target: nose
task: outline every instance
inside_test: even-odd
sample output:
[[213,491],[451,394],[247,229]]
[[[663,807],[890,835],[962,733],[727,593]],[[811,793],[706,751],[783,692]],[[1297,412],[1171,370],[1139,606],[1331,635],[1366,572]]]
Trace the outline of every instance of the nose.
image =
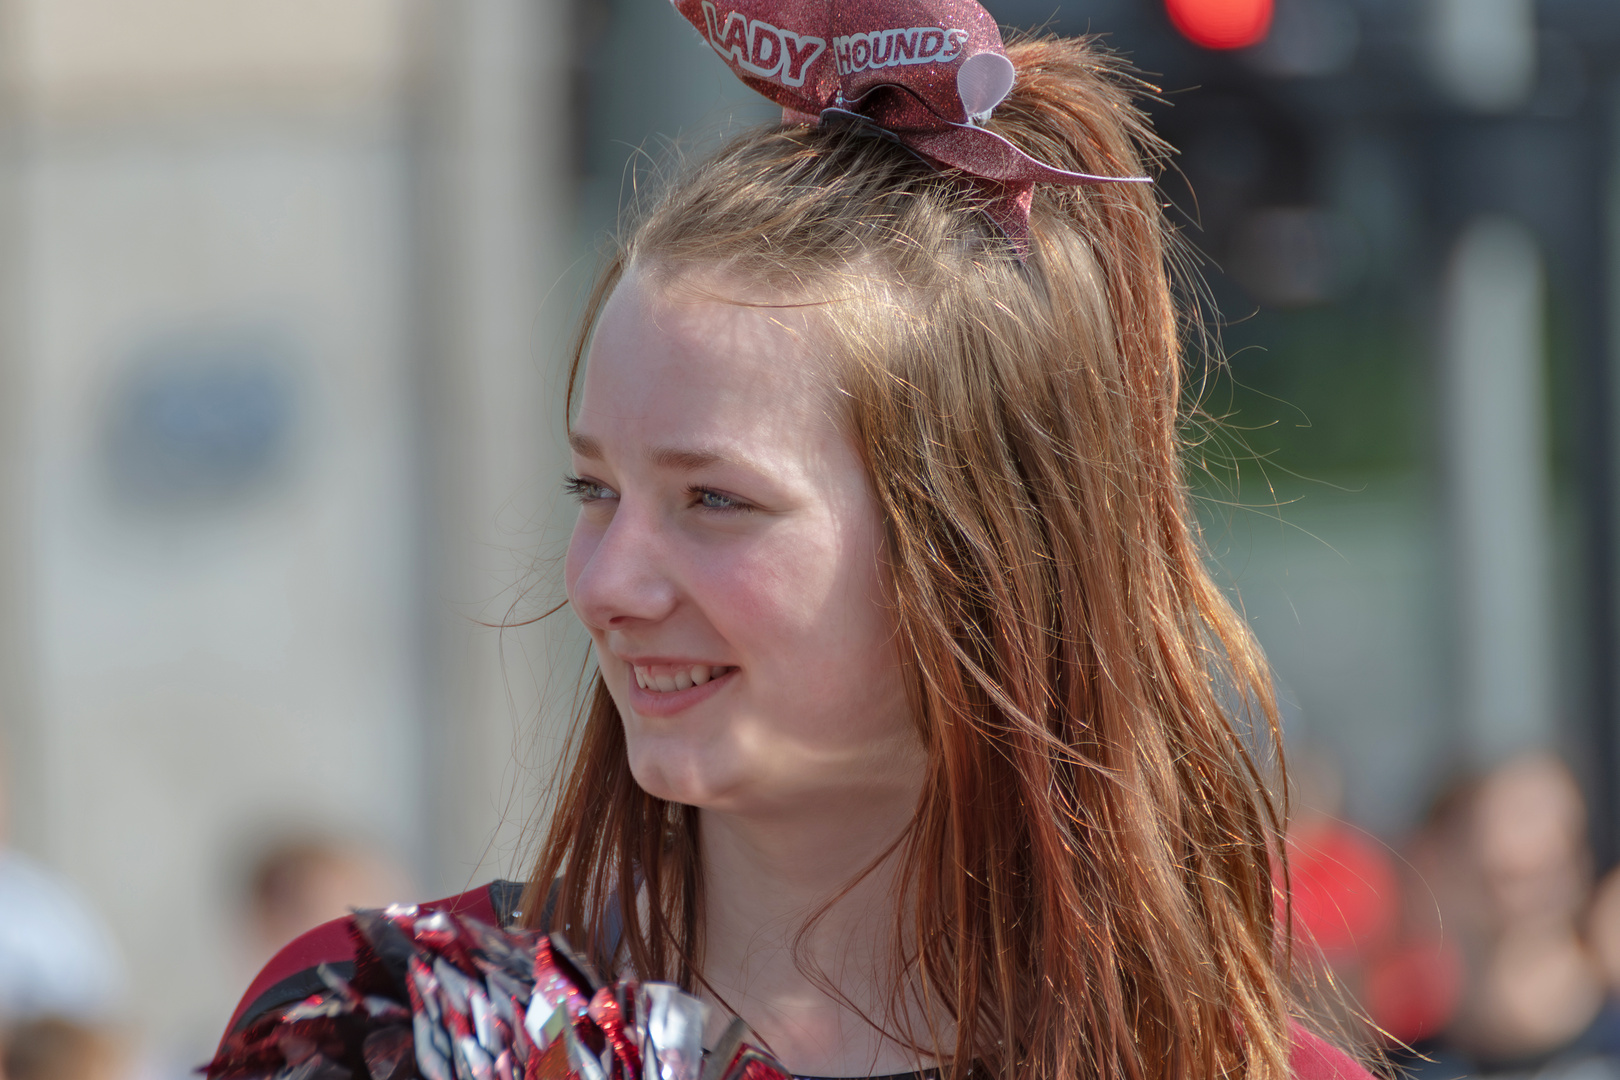
[[582,513],[571,537],[566,567],[567,587],[572,608],[589,629],[603,631],[626,628],[638,622],[658,622],[674,610],[678,593],[665,567],[668,549],[655,519],[621,503],[604,526],[589,521]]

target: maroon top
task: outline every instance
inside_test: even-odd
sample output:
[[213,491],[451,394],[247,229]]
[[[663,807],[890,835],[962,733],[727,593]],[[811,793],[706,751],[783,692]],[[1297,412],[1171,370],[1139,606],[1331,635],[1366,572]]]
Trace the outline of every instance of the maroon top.
[[[356,955],[355,944],[349,932],[347,919],[337,919],[326,923],[296,938],[273,957],[252,982],[238,1004],[226,1029],[227,1035],[275,1008],[298,1001],[325,988],[315,971],[320,964],[352,965]],[[512,920],[510,906],[522,888],[513,883],[498,882],[454,896],[419,905],[425,911],[445,910],[493,925],[506,925]]]
[[[321,925],[292,941],[271,960],[250,985],[233,1014],[226,1033],[234,1031],[274,1008],[288,1005],[325,989],[315,970],[321,964],[343,965],[354,963],[355,948],[344,918]],[[1292,1026],[1293,1044],[1289,1055],[1293,1080],[1373,1080],[1370,1073],[1348,1054],[1296,1023]],[[498,881],[468,892],[420,905],[425,911],[446,910],[494,925],[509,926],[517,914],[512,908],[521,892],[520,884]]]

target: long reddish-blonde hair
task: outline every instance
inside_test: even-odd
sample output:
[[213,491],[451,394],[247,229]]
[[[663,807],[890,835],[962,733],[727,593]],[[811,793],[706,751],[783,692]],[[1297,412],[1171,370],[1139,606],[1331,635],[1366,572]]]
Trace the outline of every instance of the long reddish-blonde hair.
[[[949,1067],[1007,1079],[1286,1077],[1290,1000],[1274,923],[1271,860],[1279,856],[1279,816],[1244,738],[1253,729],[1274,746],[1275,714],[1264,659],[1206,569],[1181,459],[1183,319],[1172,284],[1173,249],[1156,190],[1148,185],[1038,186],[1026,263],[979,211],[985,193],[857,130],[785,126],[748,132],[677,178],[627,227],[593,294],[574,356],[569,405],[593,323],[610,292],[632,264],[674,277],[691,270],[765,283],[823,306],[848,427],[887,523],[887,576],[927,768],[919,805],[900,843],[896,933],[905,990],[951,1021],[955,1045],[922,1047]],[[647,795],[631,777],[619,716],[599,677],[592,686],[525,908],[536,921],[549,891],[552,922],[613,966],[603,927],[621,925],[620,957],[645,977],[701,981],[701,872],[696,810]],[[1087,41],[1046,38],[1011,43],[1017,83],[988,126],[1040,159],[1080,172],[1137,176],[1164,154],[1111,61]]]

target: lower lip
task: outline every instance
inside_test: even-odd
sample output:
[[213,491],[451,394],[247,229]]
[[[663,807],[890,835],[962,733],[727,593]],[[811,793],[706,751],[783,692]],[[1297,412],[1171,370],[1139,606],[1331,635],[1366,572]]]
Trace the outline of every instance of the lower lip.
[[661,692],[648,690],[636,683],[633,669],[627,668],[626,673],[629,680],[628,692],[631,706],[638,715],[653,717],[665,717],[674,715],[708,700],[723,689],[740,670],[735,668],[701,685],[695,685],[683,690]]

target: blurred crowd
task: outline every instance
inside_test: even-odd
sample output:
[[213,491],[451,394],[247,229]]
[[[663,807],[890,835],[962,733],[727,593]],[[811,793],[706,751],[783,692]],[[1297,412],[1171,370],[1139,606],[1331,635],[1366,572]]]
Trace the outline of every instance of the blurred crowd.
[[[175,1048],[152,1045],[128,1024],[129,996],[140,988],[130,986],[117,945],[90,900],[46,868],[5,846],[0,832],[0,1080],[180,1080],[193,1075],[199,1062],[179,1059]],[[393,861],[357,842],[303,830],[288,830],[249,851],[240,871],[237,963],[244,988],[255,972],[283,946],[306,931],[358,907],[374,907],[416,898],[410,880]],[[153,932],[184,933],[182,926]]]
[[[1599,878],[1587,838],[1587,807],[1569,766],[1549,754],[1525,754],[1448,785],[1412,834],[1394,843],[1366,834],[1345,821],[1342,777],[1328,758],[1302,751],[1292,765],[1292,818],[1288,835],[1293,949],[1302,987],[1329,1027],[1383,1058],[1388,1072],[1415,1080],[1473,1077],[1620,1080],[1620,868]],[[153,1080],[187,1075],[195,1063],[169,1060],[127,1028],[125,1004],[131,991],[119,954],[92,901],[30,859],[0,846],[0,1007],[3,1080]],[[411,882],[392,861],[353,841],[292,830],[246,854],[240,877],[239,962],[242,984],[287,941],[353,907],[376,906],[414,896]]]
[[1451,1080],[1464,1076],[1620,1079],[1620,869],[1598,878],[1588,840],[1587,806],[1569,766],[1549,754],[1519,755],[1484,773],[1459,778],[1445,789],[1410,836],[1391,844],[1370,836],[1342,821],[1339,778],[1328,761],[1305,754],[1295,773],[1295,809],[1289,837],[1296,964],[1332,1025],[1382,1049],[1391,1070],[1417,1080]]

